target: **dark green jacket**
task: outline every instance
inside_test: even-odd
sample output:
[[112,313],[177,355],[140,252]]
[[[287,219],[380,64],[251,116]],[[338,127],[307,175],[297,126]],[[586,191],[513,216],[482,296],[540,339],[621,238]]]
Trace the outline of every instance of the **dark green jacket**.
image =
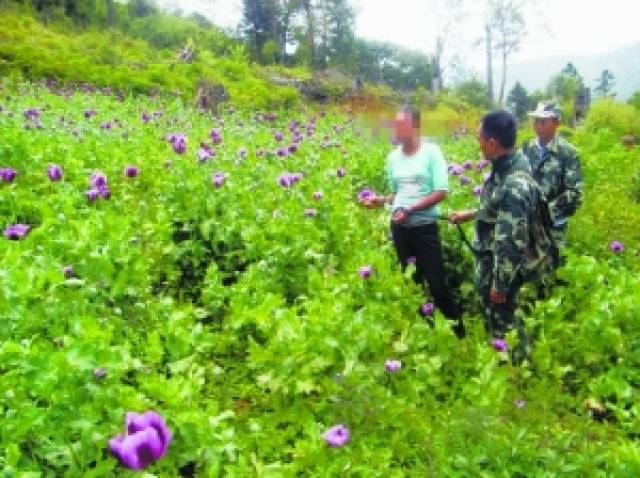
[[481,252],[480,263],[488,264],[491,256],[491,274],[481,274],[490,279],[492,284],[480,285],[484,288],[490,288],[500,293],[506,293],[515,278],[522,263],[529,241],[529,215],[539,199],[539,190],[529,175],[529,163],[526,157],[519,152],[493,158],[491,174],[484,186],[476,216],[476,249]]
[[574,147],[560,136],[556,136],[547,146],[543,156],[535,138],[522,146],[522,153],[528,158],[533,178],[537,181],[544,196],[549,204],[552,220],[561,222],[574,214],[582,201],[583,191],[583,179],[578,152]]

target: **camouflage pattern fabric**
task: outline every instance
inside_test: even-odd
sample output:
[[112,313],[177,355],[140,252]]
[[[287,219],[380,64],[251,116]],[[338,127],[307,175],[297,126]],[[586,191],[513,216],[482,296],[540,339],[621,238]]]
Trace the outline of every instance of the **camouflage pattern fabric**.
[[582,202],[583,190],[583,179],[578,152],[574,147],[560,136],[556,136],[544,149],[539,148],[536,138],[522,145],[522,153],[528,158],[533,178],[537,181],[546,200],[549,204],[551,217],[556,224],[554,231],[554,236],[558,245],[563,246],[566,242],[566,220],[574,214]]
[[[523,324],[517,325],[515,315],[518,293],[523,281],[520,271],[526,253],[530,235],[529,226],[530,213],[537,205],[539,194],[536,183],[529,178],[529,161],[520,152],[493,158],[491,175],[485,183],[476,215],[476,240],[474,248],[478,251],[475,286],[480,296],[484,311],[486,329],[493,337],[503,337],[508,330],[516,326],[524,344],[527,342]],[[491,289],[503,294],[508,298],[506,304],[493,304],[488,300]]]

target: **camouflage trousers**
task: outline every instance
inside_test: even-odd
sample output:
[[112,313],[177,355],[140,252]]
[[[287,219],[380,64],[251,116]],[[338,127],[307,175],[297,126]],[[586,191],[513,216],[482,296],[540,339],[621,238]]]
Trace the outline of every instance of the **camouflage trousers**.
[[506,292],[506,303],[498,304],[492,303],[489,298],[493,276],[493,255],[486,255],[477,259],[476,269],[475,286],[480,298],[483,314],[485,330],[492,338],[504,338],[509,331],[515,329],[518,337],[518,346],[511,351],[514,362],[519,362],[527,356],[529,352],[528,338],[522,317],[516,314],[519,293],[524,281],[519,273]]

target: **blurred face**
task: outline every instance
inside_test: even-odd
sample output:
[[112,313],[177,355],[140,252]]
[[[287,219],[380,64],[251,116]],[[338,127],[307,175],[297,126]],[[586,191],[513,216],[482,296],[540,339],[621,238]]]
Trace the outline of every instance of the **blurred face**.
[[539,139],[544,143],[551,141],[554,137],[557,129],[559,125],[559,120],[556,118],[535,118],[533,121],[533,127]]
[[398,141],[402,143],[405,143],[413,138],[414,133],[414,129],[411,115],[407,113],[403,112],[398,112],[396,116],[394,124],[395,126],[395,134]]

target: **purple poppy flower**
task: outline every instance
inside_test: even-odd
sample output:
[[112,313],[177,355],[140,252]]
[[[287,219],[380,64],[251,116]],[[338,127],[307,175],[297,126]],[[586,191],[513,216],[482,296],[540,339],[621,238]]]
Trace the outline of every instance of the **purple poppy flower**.
[[171,140],[172,146],[174,150],[177,154],[183,154],[186,152],[187,144],[187,139],[186,135],[182,134],[177,134],[173,135]]
[[513,401],[515,407],[521,409],[525,407],[526,405],[526,401],[523,399],[515,399],[514,402]]
[[151,120],[151,116],[149,113],[145,112],[143,112],[141,116],[141,119],[143,123],[147,123]]
[[313,217],[317,215],[317,210],[314,208],[307,208],[304,213],[305,217]]
[[460,166],[455,164],[450,166],[450,173],[455,176],[459,176],[462,174],[463,170],[464,169]]
[[290,173],[284,173],[279,176],[278,181],[279,184],[284,187],[290,187],[294,182],[294,181]]
[[215,151],[211,149],[203,147],[198,150],[197,154],[198,162],[203,163],[215,155]]
[[366,279],[370,277],[373,271],[373,269],[371,265],[367,265],[359,268],[358,274],[362,279]]
[[468,170],[472,168],[473,166],[473,165],[472,161],[468,160],[464,161],[462,166],[464,170]]
[[29,108],[24,111],[24,117],[28,120],[34,120],[40,117],[40,110],[37,108]]
[[19,240],[23,239],[30,230],[30,226],[25,224],[13,224],[6,227],[4,231],[4,235],[7,239],[12,240]]
[[277,141],[282,141],[283,139],[283,133],[279,131],[275,131],[277,132],[274,132],[274,139]]
[[464,186],[469,184],[470,182],[470,178],[466,176],[462,175],[464,176],[460,176],[460,184]]
[[237,152],[237,156],[241,158],[245,158],[247,156],[248,152],[247,148],[243,147],[240,147]]
[[226,179],[226,174],[223,172],[216,172],[212,177],[212,182],[217,188],[221,187],[224,183]]
[[315,192],[314,192],[312,196],[314,200],[322,200],[324,196],[322,191],[317,191]]
[[289,145],[288,148],[289,153],[295,153],[297,151],[298,147],[298,145],[294,143],[293,143]]
[[172,434],[163,418],[155,412],[149,411],[143,414],[128,412],[125,419],[127,431],[126,435],[119,434],[110,440],[109,444],[112,452],[120,461],[123,465],[131,469],[140,470],[164,456],[172,439]]
[[617,240],[615,240],[610,243],[609,248],[612,252],[619,253],[624,251],[624,247],[623,243]]
[[486,159],[483,158],[478,162],[477,167],[478,170],[481,170],[488,166],[490,163],[490,161]]
[[289,151],[287,147],[279,147],[276,152],[277,156],[281,157],[285,157],[289,155]]
[[98,367],[93,370],[94,377],[99,379],[103,378],[107,375],[107,371],[106,369],[102,367]]
[[385,370],[390,373],[393,373],[401,369],[402,365],[401,361],[399,360],[398,360],[389,359],[385,361]]
[[95,188],[99,188],[107,186],[107,178],[105,174],[99,171],[96,172],[91,175],[90,180],[90,184]]
[[270,121],[275,121],[277,118],[277,114],[272,112],[271,112],[269,113],[268,113],[264,116],[265,120]]
[[410,264],[415,265],[417,261],[416,257],[415,256],[411,256],[407,258],[407,264]]
[[435,309],[435,305],[431,302],[427,302],[427,303],[422,304],[420,311],[422,315],[422,316],[426,317],[432,315]]
[[333,447],[340,447],[346,444],[350,439],[351,434],[349,429],[343,425],[339,424],[332,427],[328,430],[322,435],[327,444]]
[[221,133],[220,129],[216,128],[212,128],[214,129],[210,130],[209,135],[210,136],[212,140],[221,139]]
[[68,266],[64,266],[62,271],[65,277],[66,278],[70,278],[75,276],[75,272],[73,266],[69,265]]
[[338,168],[336,172],[337,176],[337,177],[341,178],[345,176],[346,175],[346,171],[345,168],[341,167],[339,168]]
[[491,341],[491,345],[495,350],[500,352],[504,352],[508,351],[508,344],[506,340],[500,338],[496,338]]
[[476,196],[476,197],[481,195],[483,190],[483,187],[480,185],[476,185],[473,189],[473,195]]
[[108,186],[104,186],[104,187],[99,188],[99,193],[102,197],[104,199],[110,199],[111,195],[111,194],[110,190]]
[[3,181],[8,182],[12,182],[15,178],[17,174],[16,170],[12,168],[0,168],[0,179]]
[[360,191],[357,196],[358,202],[362,203],[367,200],[370,199],[374,198],[377,194],[372,190],[367,188]]
[[100,123],[100,128],[102,129],[111,130],[113,127],[112,123],[107,121]]
[[94,109],[88,109],[84,111],[84,117],[88,119],[95,115],[96,114],[96,110]]
[[88,190],[85,194],[89,202],[95,202],[98,198],[100,196],[100,192],[97,188],[93,188]]
[[132,178],[138,176],[139,172],[139,168],[133,165],[129,165],[124,168],[123,174],[126,177]]

